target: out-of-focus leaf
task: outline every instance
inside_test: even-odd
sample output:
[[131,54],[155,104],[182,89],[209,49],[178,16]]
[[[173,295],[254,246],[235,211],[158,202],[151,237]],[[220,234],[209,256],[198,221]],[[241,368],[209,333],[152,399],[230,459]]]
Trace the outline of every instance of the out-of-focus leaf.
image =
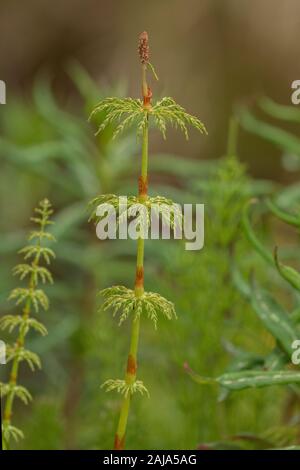
[[26,231],[20,231],[12,233],[4,234],[0,236],[0,254],[5,255],[6,255],[10,253],[18,251],[22,246],[23,243],[26,236]]
[[273,192],[276,187],[276,185],[273,181],[265,180],[261,180],[263,179],[259,180],[252,180],[249,182],[249,186],[251,191],[251,195],[257,197],[264,196],[268,195]]
[[300,203],[300,187],[299,183],[295,183],[297,184],[292,184],[283,189],[276,197],[276,204],[280,207],[284,209],[290,210],[291,206],[292,208],[295,203]]
[[55,223],[51,231],[56,238],[60,240],[64,237],[69,234],[77,228],[79,224],[86,220],[87,210],[87,203],[82,202],[78,202],[67,207],[59,212],[54,219]]
[[216,164],[216,160],[206,160],[190,159],[184,158],[180,156],[176,156],[169,154],[154,154],[151,158],[150,166],[152,172],[158,172],[160,175],[165,173],[169,175],[171,174],[177,176],[182,179],[190,177],[197,178],[207,176],[212,174],[215,170]]
[[300,113],[298,108],[294,106],[281,105],[275,102],[269,98],[264,97],[258,101],[261,108],[268,114],[273,117],[278,119],[290,122],[300,123]]
[[264,357],[260,355],[250,352],[241,349],[237,347],[229,341],[223,341],[224,347],[227,352],[233,357],[227,368],[226,372],[239,371],[250,368],[258,368],[259,366],[264,364]]
[[273,371],[277,370],[281,370],[286,364],[290,362],[290,357],[283,351],[277,347],[276,346],[272,352],[270,352],[265,358],[264,365],[263,369]]
[[[271,428],[271,429],[261,434],[243,433],[227,437],[225,441],[220,441],[205,443],[198,445],[196,449],[203,450],[220,450],[224,449],[249,450],[280,450],[278,449],[287,450],[295,450],[299,448],[299,446],[289,445],[288,444],[294,441],[297,437],[297,429],[294,427],[283,426],[281,427]],[[286,446],[288,447],[281,447]]]
[[[190,203],[190,204],[198,202],[199,204],[199,199],[197,202],[197,196],[191,192],[184,189],[174,187],[168,184],[163,185],[161,184],[157,184],[153,183],[149,191],[149,195],[152,196],[163,193],[165,197],[172,199],[176,203],[182,204],[186,203]],[[126,194],[131,195],[137,193],[130,185],[121,185],[119,189],[119,194],[122,195]]]
[[274,202],[269,199],[267,199],[266,203],[271,212],[277,217],[284,222],[290,225],[294,226],[298,228],[300,227],[300,217],[295,216],[297,215],[290,214],[285,211],[281,210]]
[[297,308],[291,312],[290,317],[291,315],[291,319],[296,326],[300,321],[300,307]]
[[283,451],[282,450],[286,451],[293,450],[300,450],[300,446],[295,445],[291,445],[291,446],[276,448],[273,448],[273,450],[279,450]]
[[38,352],[40,354],[44,354],[52,350],[59,345],[63,344],[67,339],[71,337],[74,332],[78,328],[79,320],[78,316],[69,313],[64,316],[56,326],[52,325],[51,330],[51,335],[48,334],[47,336],[42,338],[38,337],[28,341],[28,345]]
[[49,77],[43,76],[38,77],[33,90],[33,98],[37,109],[40,114],[51,126],[59,135],[63,136],[72,137],[83,143],[85,142],[90,145],[86,131],[88,126],[84,126],[84,122],[72,114],[69,114],[59,107],[55,101],[51,88],[51,83]]
[[81,96],[85,99],[86,103],[87,111],[87,115],[89,115],[93,108],[95,103],[101,101],[104,96],[97,85],[90,76],[87,72],[81,65],[78,61],[72,60],[66,65],[66,69],[70,77],[75,85],[79,91]]
[[253,133],[272,143],[283,150],[300,156],[300,140],[292,134],[280,128],[264,122],[254,117],[249,111],[245,110],[240,114],[240,120],[242,127],[248,131]]
[[[264,363],[264,358],[263,356],[236,348],[231,342],[224,342],[224,346],[227,351],[234,356],[227,367],[225,371],[226,373],[231,372],[239,372],[237,371],[256,369],[262,367]],[[230,393],[230,390],[222,387],[218,399],[219,402],[224,401]]]
[[250,286],[244,279],[241,273],[235,265],[232,270],[232,281],[234,285],[243,296],[247,299],[251,299],[252,291]]
[[229,441],[217,441],[213,442],[205,443],[198,444],[197,449],[201,451],[220,450],[244,450],[244,449],[243,445]]
[[274,448],[277,448],[285,446],[291,446],[297,441],[298,431],[297,426],[293,425],[282,425],[278,426],[272,426],[264,431],[262,435],[267,439],[272,442]]
[[18,167],[43,178],[51,182],[54,187],[58,187],[73,195],[78,196],[78,184],[74,185],[74,179],[68,178],[63,178],[63,170],[57,166],[57,161],[65,156],[66,148],[64,144],[59,142],[50,142],[46,144],[37,144],[24,149],[12,143],[0,138],[0,155],[8,161]]
[[258,435],[247,433],[243,433],[229,437],[224,441],[219,441],[206,443],[198,445],[196,449],[203,450],[258,450],[269,449],[273,447],[273,443],[270,441]]

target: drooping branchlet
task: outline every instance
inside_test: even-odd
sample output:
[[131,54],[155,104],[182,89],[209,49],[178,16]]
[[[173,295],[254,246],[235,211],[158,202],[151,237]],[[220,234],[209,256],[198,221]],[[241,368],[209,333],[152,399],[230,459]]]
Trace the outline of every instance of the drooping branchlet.
[[148,178],[146,178],[142,176],[140,176],[138,180],[138,185],[139,195],[140,199],[147,197],[148,189]]
[[[152,197],[148,196],[148,132],[150,120],[161,132],[165,139],[167,123],[181,129],[188,138],[188,126],[194,127],[202,133],[206,133],[205,127],[199,119],[189,114],[171,98],[164,98],[152,105],[152,92],[147,82],[147,72],[149,68],[157,80],[158,78],[153,66],[149,61],[149,48],[148,35],[145,31],[139,35],[139,46],[138,51],[141,64],[142,78],[142,94],[143,100],[128,98],[123,99],[115,98],[106,98],[96,106],[90,117],[104,111],[106,115],[97,132],[104,130],[108,124],[118,124],[114,133],[114,137],[130,126],[136,126],[138,135],[142,137],[142,147],[141,172],[138,183],[138,196],[128,196],[127,201],[129,209],[121,214],[118,212],[119,200],[118,196],[113,194],[96,197],[91,203],[92,212],[90,220],[99,221],[97,214],[97,206],[104,203],[111,203],[118,213],[117,221],[118,225],[123,217],[129,215],[130,207],[137,203],[143,204],[150,220],[150,210],[157,210],[162,218],[167,217],[173,230],[181,214],[176,214],[169,218],[169,207],[175,204],[169,199],[159,196]],[[144,237],[140,232],[137,242],[137,251],[136,272],[134,290],[123,286],[115,286],[105,289],[100,292],[104,299],[102,310],[111,309],[114,316],[119,314],[119,322],[120,326],[130,315],[132,319],[132,325],[130,345],[125,376],[124,380],[116,379],[109,379],[102,386],[108,391],[116,391],[123,395],[118,425],[114,443],[115,450],[123,450],[125,445],[125,437],[132,394],[138,393],[149,395],[142,381],[137,380],[137,361],[140,323],[141,317],[147,317],[152,320],[156,329],[159,316],[163,316],[169,320],[177,318],[173,303],[156,293],[144,290]]]
[[139,45],[138,50],[140,59],[142,64],[147,64],[149,61],[149,44],[148,33],[145,31],[141,33],[139,37]]

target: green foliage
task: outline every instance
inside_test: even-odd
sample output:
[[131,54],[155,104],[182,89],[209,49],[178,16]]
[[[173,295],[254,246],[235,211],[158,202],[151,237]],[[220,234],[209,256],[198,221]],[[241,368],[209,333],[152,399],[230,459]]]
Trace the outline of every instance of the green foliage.
[[138,99],[126,98],[122,99],[116,98],[107,98],[102,101],[95,107],[90,116],[90,120],[97,114],[104,112],[106,117],[98,129],[97,134],[103,131],[107,126],[116,122],[122,121],[115,129],[113,133],[113,138],[117,137],[118,135],[130,126],[136,127],[138,136],[141,136],[148,123],[149,118],[162,134],[164,139],[166,139],[166,132],[168,124],[182,131],[188,140],[188,126],[193,127],[201,133],[207,133],[204,124],[198,118],[187,113],[183,107],[179,105],[170,97],[164,97],[149,108],[144,106],[142,101]]
[[296,163],[298,160],[298,166],[294,167],[299,169],[300,143],[300,139],[289,131],[282,128],[282,122],[299,123],[300,112],[293,106],[287,106],[281,105],[268,98],[265,97],[259,100],[258,105],[266,114],[270,119],[270,117],[274,120],[280,119],[281,123],[278,125],[269,123],[261,119],[259,119],[247,109],[241,109],[239,115],[241,125],[249,132],[253,133],[267,141],[273,144],[281,150],[292,155],[296,155]]
[[36,368],[39,369],[41,368],[41,362],[39,356],[35,353],[22,347],[17,345],[17,346],[10,347],[10,345],[7,349],[7,359],[8,361],[12,361],[16,360],[18,363],[23,361],[27,363],[31,370],[34,371]]
[[[172,200],[162,196],[148,197],[148,130],[150,121],[159,129],[165,140],[167,124],[181,130],[188,140],[188,126],[193,127],[201,133],[207,133],[203,123],[197,118],[189,114],[171,98],[164,98],[152,105],[152,93],[147,83],[146,74],[148,65],[157,79],[154,68],[149,62],[149,55],[148,34],[145,32],[140,35],[139,51],[141,62],[143,101],[130,98],[121,99],[115,98],[106,98],[97,105],[90,115],[90,119],[103,113],[105,117],[99,127],[96,135],[102,132],[111,124],[118,124],[113,133],[113,139],[127,128],[131,126],[135,126],[137,135],[142,137],[142,147],[141,170],[139,181],[139,193],[137,197],[128,197],[128,204],[126,208],[119,208],[119,198],[113,194],[97,197],[90,204],[92,212],[90,220],[98,221],[102,218],[97,215],[97,205],[102,204],[110,204],[117,214],[119,224],[126,218],[138,215],[134,220],[139,227],[137,239],[136,274],[134,291],[122,286],[111,287],[100,291],[105,299],[103,306],[104,310],[111,308],[114,316],[120,311],[120,325],[133,313],[131,336],[126,375],[124,380],[104,382],[108,390],[116,389],[124,395],[121,407],[120,416],[114,442],[117,450],[123,449],[130,405],[127,397],[136,391],[146,391],[142,383],[136,380],[137,372],[137,358],[141,315],[147,315],[153,322],[156,329],[159,314],[170,320],[176,317],[174,305],[159,294],[152,292],[144,292],[144,240],[148,238],[145,233],[148,228],[153,212],[165,222],[169,223],[174,230],[177,225],[182,225],[182,218],[180,210],[177,206],[171,212]],[[144,211],[139,211],[137,207],[139,202]]]
[[47,330],[45,326],[34,318],[29,318],[25,319],[19,315],[6,315],[0,319],[0,328],[3,330],[7,330],[11,334],[15,327],[19,327],[23,329],[26,335],[30,328],[33,328],[43,336],[47,335]]
[[49,305],[48,297],[46,295],[41,289],[37,289],[33,290],[29,287],[30,288],[16,288],[10,293],[9,300],[16,300],[16,305],[29,302],[33,304],[34,310],[38,313],[40,305],[44,310],[47,310]]
[[18,275],[20,276],[20,280],[22,280],[27,276],[32,274],[35,283],[38,283],[39,279],[45,284],[46,282],[53,283],[53,279],[51,274],[49,270],[47,268],[38,266],[34,266],[27,264],[20,264],[14,268],[13,271],[13,275]]
[[187,113],[184,108],[176,103],[171,97],[165,97],[159,101],[155,104],[150,112],[150,116],[153,115],[155,124],[163,135],[164,139],[166,139],[166,132],[167,124],[171,125],[177,129],[177,128],[183,132],[188,141],[188,126],[193,127],[201,133],[208,134],[204,125],[198,118]]
[[12,424],[7,424],[9,425],[3,426],[2,434],[3,444],[3,450],[8,450],[8,444],[13,438],[17,443],[20,439],[24,439],[24,435],[22,431],[16,427],[11,425]]
[[32,308],[38,313],[40,305],[43,309],[47,310],[49,303],[48,298],[43,290],[37,288],[39,283],[53,282],[51,273],[48,269],[40,265],[41,261],[45,260],[49,263],[49,251],[53,257],[55,254],[43,245],[45,240],[54,240],[54,237],[46,232],[46,227],[52,223],[49,219],[53,212],[50,202],[45,198],[34,211],[39,217],[33,217],[32,221],[38,225],[38,230],[30,233],[29,239],[34,241],[36,245],[31,245],[20,251],[26,259],[31,258],[31,264],[26,263],[17,265],[13,270],[13,274],[17,276],[22,280],[28,277],[28,288],[20,287],[13,289],[8,300],[15,300],[16,305],[24,304],[22,315],[5,315],[0,320],[0,328],[11,333],[17,328],[17,335],[16,342],[12,345],[7,347],[7,362],[12,362],[11,371],[8,383],[0,383],[1,394],[5,399],[4,414],[2,426],[3,434],[3,447],[7,449],[10,445],[10,437],[17,441],[24,434],[18,429],[11,425],[11,419],[13,408],[14,399],[19,398],[24,404],[28,404],[32,399],[31,395],[27,389],[17,383],[20,362],[25,362],[33,372],[36,368],[41,369],[41,362],[38,354],[25,348],[25,340],[31,328],[35,330],[43,336],[47,335],[47,330],[44,325],[34,318],[30,317]]
[[275,385],[281,385],[300,384],[300,373],[291,371],[272,371],[250,370],[244,370],[246,371],[226,373],[214,379],[199,376],[192,371],[189,373],[194,381],[200,384],[217,384],[227,389],[235,391],[236,390],[240,390],[248,388],[258,388]]
[[296,215],[298,214],[291,214],[289,213],[285,210],[283,210],[276,204],[271,199],[267,199],[266,204],[267,206],[270,210],[277,218],[290,225],[294,226],[298,228],[300,227],[300,221],[299,216]]
[[[244,207],[243,210],[243,219],[242,217],[243,228],[246,236],[248,240],[253,246],[256,250],[264,259],[266,261],[270,264],[273,265],[273,258],[269,251],[265,249],[263,245],[253,230],[250,222],[249,215],[249,203],[247,202]],[[256,201],[249,201],[253,203]]]
[[106,98],[95,107],[90,116],[90,120],[95,115],[102,112],[105,112],[106,116],[99,128],[96,135],[101,132],[110,124],[120,121],[124,114],[129,114],[116,128],[113,134],[113,138],[116,138],[118,134],[124,131],[128,126],[134,125],[137,129],[137,133],[141,135],[147,123],[147,112],[144,111],[142,101],[138,99],[126,98],[122,99],[116,98]]
[[[177,309],[180,327],[172,324],[163,331],[168,339],[168,348],[175,349],[174,362],[180,371],[185,361],[204,376],[218,375],[225,369],[240,369],[264,366],[265,336],[263,329],[253,314],[252,307],[245,302],[244,295],[236,286],[236,275],[237,267],[242,270],[243,275],[247,277],[254,267],[264,279],[261,260],[250,256],[248,243],[242,236],[242,219],[244,206],[249,198],[267,194],[271,187],[263,181],[254,181],[246,174],[245,168],[233,154],[229,153],[226,157],[219,160],[202,176],[189,177],[189,189],[193,188],[193,198],[205,203],[205,245],[203,250],[197,253],[180,255],[170,249],[166,254],[165,261],[168,266],[169,279],[173,286],[172,290]],[[258,428],[252,418],[258,409],[262,411],[261,420],[268,419],[264,413],[268,413],[270,396],[263,390],[261,394],[230,398],[229,390],[222,389],[218,397],[218,387],[200,387],[196,391],[193,383],[189,386],[184,379],[177,378],[178,389],[185,386],[186,392],[180,391],[180,395],[182,410],[193,410],[193,422],[215,422],[213,427],[190,430],[186,436],[180,435],[185,445],[190,441],[195,442],[199,439],[209,440],[223,432],[233,432]],[[249,353],[241,348],[245,344],[255,352]],[[179,347],[183,341],[186,345],[183,352]],[[198,403],[206,403],[205,409]],[[228,346],[229,339],[234,349]],[[241,421],[236,416],[244,416]]]
[[199,450],[264,450],[268,449],[281,450],[299,450],[299,446],[292,445],[295,441],[297,437],[297,426],[292,425],[290,426],[273,426],[262,432],[257,434],[253,433],[245,432],[229,436],[222,441],[212,442],[200,444],[198,447]]
[[124,380],[115,379],[117,380],[115,380],[111,379],[104,382],[101,386],[101,388],[103,388],[108,392],[112,391],[116,391],[121,394],[126,398],[132,395],[137,392],[143,395],[145,394],[149,396],[149,393],[147,389],[144,385],[142,381],[137,380],[132,383],[128,383]]
[[[20,254],[24,254],[24,260],[26,260],[34,257],[38,255],[42,257],[47,262],[45,263],[50,264],[50,259],[55,257],[55,255],[52,249],[45,247],[41,250],[42,249],[38,246],[34,246],[30,245],[23,248],[19,251]],[[54,238],[49,233],[50,237],[46,237],[49,241],[54,241]],[[45,238],[44,233],[42,236],[41,234],[41,239]],[[39,232],[36,232],[37,236],[39,236]]]
[[[292,344],[298,337],[299,332],[292,318],[282,306],[269,294],[262,289],[256,286],[250,286],[244,281],[239,282],[239,279],[236,284],[237,286],[251,304],[253,309],[265,327],[275,340],[275,342],[279,349],[276,348],[268,357],[267,355],[258,369],[256,364],[247,364],[251,368],[243,367],[241,372],[238,367],[234,370],[215,379],[208,379],[202,378],[192,373],[193,378],[200,383],[218,383],[222,386],[231,390],[236,390],[251,387],[262,387],[270,385],[283,384],[298,384],[300,375],[299,372],[279,370],[281,366],[290,362],[293,350]],[[244,206],[242,219],[243,227],[246,235],[255,250],[264,260],[267,264],[277,268],[278,273],[293,286],[297,288],[298,273],[294,269],[284,266],[278,261],[277,250],[275,250],[274,258],[257,237],[251,225],[249,217],[249,203]]]
[[252,305],[254,310],[266,328],[278,342],[289,357],[292,352],[292,344],[295,339],[297,339],[297,331],[286,311],[280,306],[272,296],[260,289],[256,288],[252,290]]
[[3,397],[7,396],[9,394],[18,397],[26,406],[32,399],[32,397],[29,391],[24,387],[19,385],[11,384],[2,384],[1,382],[1,393]]
[[294,288],[299,291],[300,291],[300,275],[296,270],[289,266],[287,266],[280,262],[278,258],[278,251],[277,246],[274,251],[274,255],[276,267],[278,271],[282,278],[283,278]]

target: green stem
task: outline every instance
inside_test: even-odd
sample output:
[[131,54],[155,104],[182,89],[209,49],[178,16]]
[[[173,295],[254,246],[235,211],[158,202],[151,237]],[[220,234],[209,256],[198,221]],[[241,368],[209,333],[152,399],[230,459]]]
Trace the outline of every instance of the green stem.
[[[137,358],[139,338],[140,322],[140,317],[134,317],[132,321],[132,325],[130,345],[125,378],[126,383],[130,385],[135,382],[137,373]],[[124,397],[121,407],[120,414],[114,445],[114,450],[120,450],[124,449],[126,432],[131,399],[130,392],[128,395]],[[137,243],[136,279],[135,284],[135,294],[137,297],[143,295],[144,291],[144,238],[138,238]],[[142,154],[141,173],[140,180],[144,183],[142,186],[142,194],[140,184],[139,185],[139,196],[144,199],[147,195],[145,192],[148,169],[148,123],[143,132]]]

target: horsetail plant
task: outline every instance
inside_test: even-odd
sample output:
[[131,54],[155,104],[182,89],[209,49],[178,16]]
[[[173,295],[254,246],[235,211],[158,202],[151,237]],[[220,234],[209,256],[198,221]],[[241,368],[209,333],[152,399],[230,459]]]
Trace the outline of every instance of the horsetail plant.
[[16,441],[24,437],[23,432],[11,423],[15,398],[19,398],[23,403],[28,404],[32,398],[30,392],[23,386],[18,384],[18,379],[20,363],[25,361],[32,371],[41,368],[41,361],[37,354],[25,348],[25,339],[31,328],[43,336],[47,335],[47,328],[32,315],[32,311],[38,313],[41,308],[47,311],[49,304],[48,298],[42,289],[37,287],[41,283],[53,282],[51,273],[42,263],[50,264],[51,258],[55,257],[53,250],[45,246],[45,242],[55,240],[54,236],[47,231],[47,226],[53,223],[49,219],[53,212],[49,200],[43,199],[35,210],[35,216],[30,219],[37,224],[37,229],[30,232],[28,242],[33,242],[19,251],[24,257],[24,263],[17,265],[13,270],[13,274],[19,277],[21,281],[27,279],[27,287],[19,287],[12,290],[9,296],[9,300],[14,300],[17,306],[23,305],[22,313],[18,315],[6,315],[0,319],[0,328],[11,333],[17,328],[17,335],[15,343],[7,348],[7,361],[12,363],[8,383],[1,383],[1,396],[5,397],[4,412],[2,427],[3,449],[9,449],[11,437]]
[[[170,97],[166,97],[152,104],[152,91],[147,82],[147,73],[149,69],[158,80],[154,68],[149,61],[149,45],[147,32],[142,32],[139,37],[139,45],[138,49],[141,66],[142,80],[142,100],[130,98],[107,98],[100,102],[92,112],[91,117],[104,111],[105,117],[96,134],[102,131],[109,125],[116,125],[113,135],[113,139],[130,126],[136,126],[137,136],[142,138],[141,173],[138,180],[138,197],[128,197],[129,210],[125,213],[118,214],[118,223],[120,224],[122,217],[130,215],[130,206],[136,203],[143,205],[148,221],[150,217],[150,210],[153,205],[158,206],[163,220],[166,206],[174,206],[172,201],[160,196],[148,197],[148,134],[150,122],[159,129],[164,139],[166,138],[166,129],[169,124],[181,130],[188,140],[188,126],[192,126],[202,133],[207,133],[203,123],[197,118],[189,114]],[[141,380],[137,380],[137,361],[140,325],[141,316],[145,315],[149,317],[156,326],[159,315],[163,315],[170,320],[176,317],[174,304],[156,293],[144,291],[144,241],[145,237],[140,223],[137,245],[136,272],[134,289],[129,289],[123,286],[116,286],[104,289],[100,293],[104,298],[103,310],[112,309],[114,315],[120,312],[120,324],[132,314],[132,327],[129,351],[125,376],[123,380],[108,380],[102,385],[107,391],[116,390],[123,396],[118,424],[114,442],[114,449],[119,450],[124,449],[128,417],[132,395],[137,392],[148,395],[148,391]],[[91,217],[96,223],[102,218],[97,215],[97,208],[100,204],[109,203],[117,209],[119,198],[115,195],[108,195],[95,198],[91,203]],[[170,221],[171,228],[175,227],[176,213]]]

